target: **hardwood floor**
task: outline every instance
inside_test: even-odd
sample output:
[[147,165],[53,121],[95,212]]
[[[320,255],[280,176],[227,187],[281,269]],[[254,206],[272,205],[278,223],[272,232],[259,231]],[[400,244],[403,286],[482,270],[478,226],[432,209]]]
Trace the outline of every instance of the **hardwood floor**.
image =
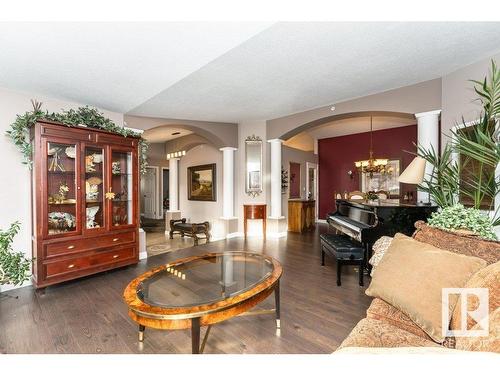
[[[239,238],[202,245],[152,257],[136,265],[47,288],[44,293],[35,292],[33,288],[27,287],[0,294],[0,353],[191,353],[190,330],[166,331],[146,329],[145,341],[141,345],[137,339],[137,325],[127,316],[127,309],[122,299],[123,290],[129,281],[150,268],[178,258],[210,251],[241,250],[261,252],[276,258],[282,263],[284,271],[281,281],[281,335],[276,336],[275,321],[272,315],[237,317],[213,326],[204,353],[332,353],[360,319],[364,317],[371,299],[364,294],[365,288],[359,287],[357,275],[352,267],[346,267],[342,274],[342,287],[337,287],[334,263],[327,258],[325,268],[320,265],[319,232],[326,231],[326,226],[320,225],[316,232],[303,234],[289,233],[287,238],[262,240],[249,238],[246,242]],[[274,308],[274,299],[272,295],[258,308]],[[20,298],[7,298],[5,294]]]

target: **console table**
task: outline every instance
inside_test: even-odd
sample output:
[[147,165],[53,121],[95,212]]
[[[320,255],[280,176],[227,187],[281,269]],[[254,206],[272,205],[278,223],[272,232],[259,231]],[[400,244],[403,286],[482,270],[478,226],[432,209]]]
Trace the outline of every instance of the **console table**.
[[263,234],[264,240],[266,237],[266,227],[267,205],[265,204],[245,204],[244,207],[244,233],[245,239],[247,236],[247,219],[262,219],[263,225]]
[[288,231],[301,233],[309,230],[313,230],[315,226],[315,200],[310,200],[294,199],[288,201]]

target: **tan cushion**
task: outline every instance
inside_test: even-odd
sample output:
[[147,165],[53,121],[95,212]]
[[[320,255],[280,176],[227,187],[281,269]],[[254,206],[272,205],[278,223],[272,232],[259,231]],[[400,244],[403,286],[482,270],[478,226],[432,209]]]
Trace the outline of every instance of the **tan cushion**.
[[[427,333],[436,342],[442,343],[445,338],[442,333],[441,315],[442,288],[458,288],[463,287],[472,275],[480,269],[486,266],[486,262],[481,259],[453,253],[439,249],[431,245],[419,242],[401,234],[397,234],[373,275],[372,282],[366,291],[367,295],[380,298],[402,311],[415,323]],[[457,295],[450,295],[449,317],[456,303]]]
[[[374,298],[367,311],[367,318],[381,320],[415,335],[428,340],[432,340],[427,333],[426,333],[405,314],[401,311],[383,300],[378,298]],[[455,337],[446,337],[446,338],[442,345],[447,348],[455,348]]]
[[[465,288],[487,288],[489,292],[489,313],[491,314],[500,307],[500,262],[497,262],[482,269],[475,273],[466,283]],[[450,328],[453,330],[458,330],[461,326],[461,322],[460,318],[461,314],[461,304],[458,302],[454,310],[450,324]],[[478,305],[479,300],[472,295],[468,298],[467,307],[469,311],[475,311]],[[468,315],[467,328],[470,329],[477,323]]]
[[367,318],[381,320],[386,322],[396,327],[423,338],[431,340],[429,336],[405,314],[401,311],[383,300],[375,297],[367,310]]
[[[488,336],[470,337],[464,337],[460,336],[456,337],[456,348],[460,350],[475,351],[484,351],[491,352],[500,353],[500,308],[498,308],[490,314],[489,317],[489,332]],[[479,327],[472,327],[472,330]]]
[[341,344],[338,349],[346,347],[420,347],[424,346],[439,347],[439,345],[430,340],[418,336],[396,327],[386,322],[374,319],[364,318],[354,328],[349,335]]
[[430,244],[438,248],[456,253],[477,257],[485,260],[489,265],[500,261],[500,241],[495,241],[483,239],[477,236],[466,235],[459,232],[448,231],[432,227],[419,220],[415,225],[417,229],[412,237],[418,241]]

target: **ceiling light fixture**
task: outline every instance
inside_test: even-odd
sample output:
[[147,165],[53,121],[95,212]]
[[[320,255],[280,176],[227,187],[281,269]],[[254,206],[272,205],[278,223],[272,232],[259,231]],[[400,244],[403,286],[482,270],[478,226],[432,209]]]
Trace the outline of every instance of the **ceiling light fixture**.
[[356,161],[355,165],[358,170],[363,173],[369,173],[369,177],[373,177],[373,173],[384,173],[386,169],[386,166],[389,160],[385,158],[376,158],[378,159],[373,158],[373,125],[372,118],[370,115],[370,140],[369,159],[367,160]]
[[167,160],[174,158],[179,158],[186,155],[186,151],[184,149],[183,151],[179,151],[170,153],[167,153]]

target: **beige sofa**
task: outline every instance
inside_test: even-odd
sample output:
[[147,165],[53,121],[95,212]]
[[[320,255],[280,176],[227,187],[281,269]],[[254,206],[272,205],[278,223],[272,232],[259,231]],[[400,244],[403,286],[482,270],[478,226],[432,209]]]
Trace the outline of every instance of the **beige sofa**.
[[[447,338],[442,345],[435,342],[417,325],[404,313],[379,298],[375,298],[368,309],[366,315],[354,328],[338,349],[357,347],[382,348],[411,347],[443,347],[463,350],[500,352],[500,242],[483,240],[477,237],[445,231],[430,227],[420,221],[416,225],[417,229],[413,236],[418,241],[428,243],[436,247],[453,252],[483,258],[489,265],[472,276],[468,283],[473,287],[489,288],[490,334],[487,338],[478,337],[474,338]],[[459,319],[459,311],[454,311],[450,326],[453,330]]]

